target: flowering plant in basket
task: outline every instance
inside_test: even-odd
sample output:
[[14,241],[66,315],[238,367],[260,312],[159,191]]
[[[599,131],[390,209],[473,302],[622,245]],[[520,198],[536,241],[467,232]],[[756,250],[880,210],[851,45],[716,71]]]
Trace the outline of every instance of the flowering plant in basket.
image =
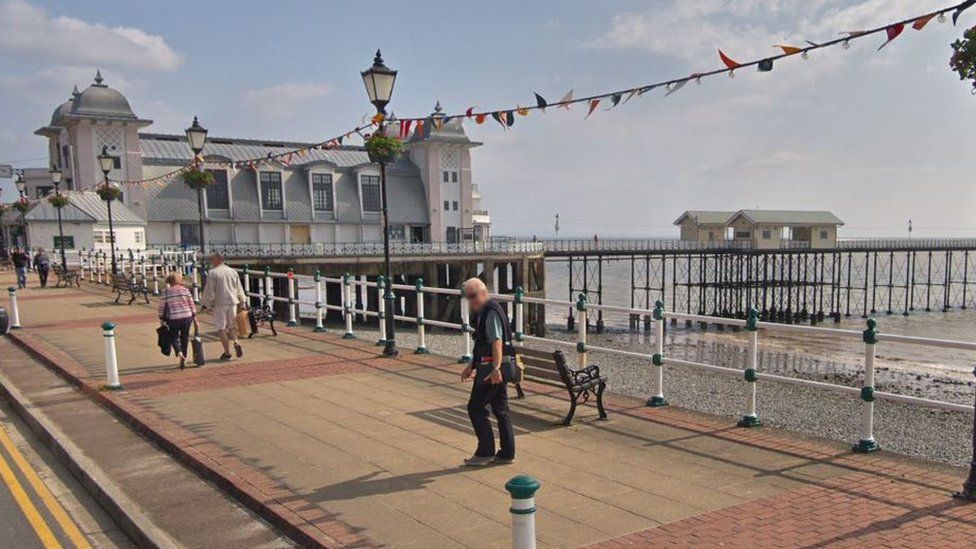
[[96,192],[101,199],[107,202],[120,199],[122,195],[122,190],[115,186],[102,184],[96,188]]
[[212,172],[193,167],[183,172],[182,177],[185,184],[190,188],[194,190],[205,189],[214,183],[215,179]]
[[967,80],[971,81],[973,86],[972,93],[976,96],[976,25],[964,32],[963,38],[952,43],[953,54],[950,60],[950,67],[959,75],[961,80]]
[[70,203],[70,199],[65,195],[58,193],[52,193],[47,198],[48,201],[54,208],[59,209],[66,207]]
[[403,143],[397,138],[384,135],[380,132],[374,132],[365,142],[366,150],[371,161],[378,163],[389,163],[394,161],[403,151]]

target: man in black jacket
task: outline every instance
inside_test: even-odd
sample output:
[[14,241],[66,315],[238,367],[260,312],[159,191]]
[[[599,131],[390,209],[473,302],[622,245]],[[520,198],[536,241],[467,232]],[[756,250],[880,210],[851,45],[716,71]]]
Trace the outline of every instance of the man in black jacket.
[[[466,367],[461,375],[462,382],[473,378],[473,385],[467,408],[469,416],[478,439],[478,446],[473,456],[464,460],[464,464],[470,466],[482,466],[492,464],[509,464],[514,462],[515,454],[514,434],[509,413],[507,389],[502,372],[503,363],[511,360],[511,328],[505,309],[498,303],[490,298],[485,284],[477,277],[464,282],[463,291],[473,313],[474,345],[472,363]],[[494,434],[489,419],[488,405],[498,422],[500,450],[496,454]]]

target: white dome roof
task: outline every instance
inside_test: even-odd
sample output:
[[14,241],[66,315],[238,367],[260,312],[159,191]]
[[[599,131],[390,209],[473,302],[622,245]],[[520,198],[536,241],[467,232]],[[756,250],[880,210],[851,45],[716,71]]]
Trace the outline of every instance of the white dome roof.
[[73,102],[70,114],[80,116],[132,119],[137,118],[127,100],[120,92],[105,85],[101,73],[97,72],[94,83],[76,97]]

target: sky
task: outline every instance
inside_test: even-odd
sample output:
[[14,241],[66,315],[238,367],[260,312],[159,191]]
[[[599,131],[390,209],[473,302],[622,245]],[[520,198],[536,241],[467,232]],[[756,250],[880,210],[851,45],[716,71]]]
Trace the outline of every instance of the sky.
[[[829,41],[842,32],[877,26],[954,3],[950,0],[705,0],[371,1],[367,2],[222,0],[198,1],[89,0],[85,1],[0,0],[0,162],[22,167],[45,167],[46,139],[33,135],[77,84],[83,90],[100,68],[108,84],[125,94],[139,117],[155,120],[149,131],[180,134],[196,114],[215,136],[318,141],[352,128],[371,110],[358,72],[369,66],[376,48],[399,74],[390,110],[401,116],[426,115],[439,100],[448,113],[534,104],[535,91],[554,103],[572,88],[578,97],[669,79],[720,67],[717,48],[740,61],[776,54],[773,44]],[[508,132],[495,123],[465,124],[469,137],[484,144],[473,151],[473,176],[491,212],[496,235],[553,236],[555,214],[560,216],[560,236],[677,236],[673,222],[685,209],[820,209],[833,211],[846,222],[840,236],[905,236],[911,218],[917,236],[976,236],[976,185],[972,133],[976,117],[976,98],[949,68],[950,43],[976,22],[976,8],[962,16],[959,27],[932,21],[921,33],[910,29],[878,53],[880,36],[854,42],[849,50],[836,47],[776,63],[770,74],[740,69],[733,80],[719,75],[667,97],[659,88],[612,110],[598,110],[586,120],[584,106],[522,116]],[[4,202],[15,195],[10,180],[0,180]]]

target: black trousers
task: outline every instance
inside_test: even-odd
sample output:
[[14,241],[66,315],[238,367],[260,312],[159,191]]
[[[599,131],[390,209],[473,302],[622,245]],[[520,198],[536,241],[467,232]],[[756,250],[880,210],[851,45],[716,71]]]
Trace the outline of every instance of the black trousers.
[[188,343],[192,318],[188,318],[172,321],[168,321],[167,326],[169,333],[172,348],[177,355],[181,354],[187,358]]
[[38,267],[37,270],[41,287],[46,287],[50,270],[48,266]]
[[495,416],[498,424],[500,449],[497,454],[498,458],[511,459],[515,458],[515,442],[508,404],[507,384],[491,384],[478,381],[473,384],[471,394],[467,406],[468,414],[478,439],[478,445],[475,455],[481,457],[488,457],[495,456],[495,440],[489,417],[488,406]]

